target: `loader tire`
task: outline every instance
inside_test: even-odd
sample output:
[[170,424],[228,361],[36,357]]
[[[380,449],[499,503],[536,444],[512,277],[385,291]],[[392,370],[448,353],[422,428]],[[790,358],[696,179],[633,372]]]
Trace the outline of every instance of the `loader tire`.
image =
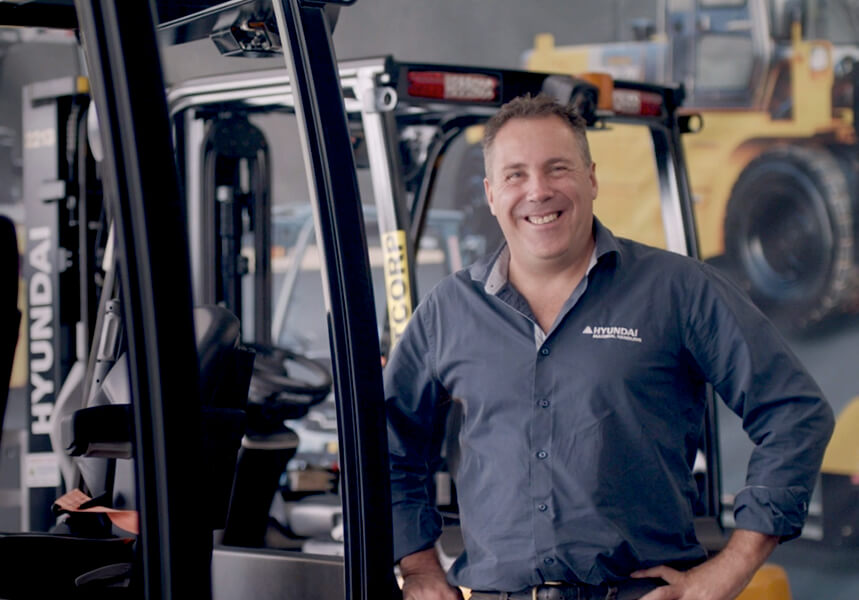
[[854,295],[854,242],[853,211],[847,177],[838,160],[828,150],[789,146],[768,151],[751,162],[735,183],[727,209],[725,224],[726,255],[733,271],[756,304],[781,326],[794,331],[807,330],[840,310]]

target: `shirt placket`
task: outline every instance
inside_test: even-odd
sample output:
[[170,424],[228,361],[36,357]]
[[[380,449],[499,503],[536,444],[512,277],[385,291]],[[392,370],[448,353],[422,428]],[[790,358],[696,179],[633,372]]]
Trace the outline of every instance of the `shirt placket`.
[[555,519],[557,508],[554,503],[552,490],[554,459],[552,448],[554,398],[552,393],[553,369],[557,368],[558,359],[552,357],[552,344],[554,331],[576,304],[588,287],[588,276],[597,262],[596,251],[592,257],[585,276],[564,304],[555,323],[548,333],[543,331],[525,300],[506,282],[506,273],[495,273],[486,289],[531,323],[536,348],[533,391],[530,400],[532,408],[531,430],[529,437],[530,465],[529,474],[531,506],[536,556],[536,576],[538,581],[556,581],[565,579],[565,567],[558,555],[555,532]]
[[544,333],[534,318],[530,318],[534,327],[534,336],[537,347],[532,403],[534,416],[533,420],[531,464],[532,502],[534,506],[534,536],[537,553],[537,571],[543,581],[563,580],[565,573],[564,565],[557,553],[555,518],[558,509],[553,492],[553,470],[564,466],[556,464],[552,442],[555,404],[558,398],[552,387],[557,379],[553,375],[559,367],[559,356],[553,356],[553,343],[559,339],[554,334],[557,327],[575,306],[588,287],[588,276],[597,262],[594,255],[588,268],[588,272],[565,303],[555,323],[548,333]]
[[553,400],[550,389],[551,385],[552,351],[551,344],[545,340],[537,349],[535,360],[533,395],[531,399],[532,406],[531,457],[531,485],[530,496],[532,503],[534,534],[536,553],[536,567],[542,580],[558,579],[558,558],[556,554],[554,519],[556,508],[553,504],[552,493],[552,470],[554,461],[552,440],[553,432]]

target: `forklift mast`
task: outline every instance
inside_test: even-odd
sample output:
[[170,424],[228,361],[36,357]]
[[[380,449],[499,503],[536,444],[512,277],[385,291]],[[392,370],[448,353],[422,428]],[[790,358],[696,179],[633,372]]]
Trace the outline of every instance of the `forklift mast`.
[[76,348],[80,342],[88,345],[94,327],[99,290],[101,215],[100,188],[94,184],[94,162],[85,142],[86,112],[89,103],[87,79],[75,76],[28,85],[24,91],[23,114],[23,195],[27,205],[24,227],[26,242],[22,271],[26,283],[28,304],[26,329],[28,356],[29,418],[27,455],[23,488],[27,490],[28,500],[23,521],[30,530],[45,531],[50,524],[50,508],[60,487],[58,463],[50,443],[51,417],[60,387],[76,359]]

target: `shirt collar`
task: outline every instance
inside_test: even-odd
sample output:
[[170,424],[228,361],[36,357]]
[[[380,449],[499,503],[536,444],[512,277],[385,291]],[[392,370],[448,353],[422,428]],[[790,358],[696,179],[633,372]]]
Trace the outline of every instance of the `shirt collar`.
[[[475,263],[469,270],[472,279],[482,284],[487,294],[496,295],[508,282],[508,270],[510,257],[509,248],[505,242],[499,249]],[[593,230],[595,241],[594,249],[586,273],[590,273],[591,269],[605,256],[614,253],[620,258],[620,247],[614,235],[595,216]]]

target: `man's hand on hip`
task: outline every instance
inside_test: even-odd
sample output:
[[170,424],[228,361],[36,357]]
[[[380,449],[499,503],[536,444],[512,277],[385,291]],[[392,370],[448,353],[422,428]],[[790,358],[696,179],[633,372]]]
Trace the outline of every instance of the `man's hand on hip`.
[[404,557],[400,562],[400,567],[403,578],[403,600],[462,600],[462,595],[459,589],[448,584],[445,573],[440,564],[435,548],[429,548]]
[[633,578],[649,577],[654,578],[661,578],[669,584],[644,595],[640,600],[731,600],[737,597],[751,580],[755,573],[765,561],[778,543],[777,537],[746,530],[736,530],[727,545],[719,554],[702,564],[688,571],[682,572],[663,565],[632,573]]

